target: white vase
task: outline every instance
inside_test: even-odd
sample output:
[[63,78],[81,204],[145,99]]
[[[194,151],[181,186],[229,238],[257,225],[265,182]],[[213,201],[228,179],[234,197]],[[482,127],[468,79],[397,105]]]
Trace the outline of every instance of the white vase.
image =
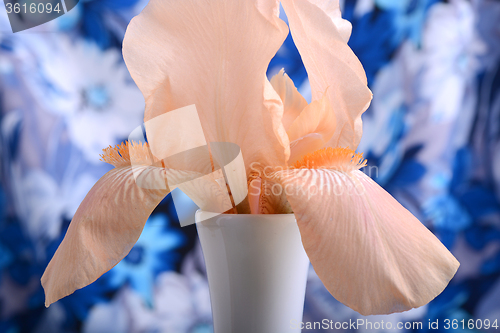
[[214,333],[273,333],[300,332],[296,325],[302,321],[307,274],[309,261],[302,244],[298,227],[293,214],[260,215],[232,214],[217,214],[201,211],[197,211],[196,216],[197,228],[206,264],[210,293],[214,326]]

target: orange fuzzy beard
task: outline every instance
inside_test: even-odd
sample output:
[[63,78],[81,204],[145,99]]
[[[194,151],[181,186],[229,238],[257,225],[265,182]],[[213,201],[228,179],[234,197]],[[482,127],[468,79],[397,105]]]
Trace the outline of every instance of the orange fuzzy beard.
[[363,158],[363,154],[359,152],[359,154],[348,148],[336,147],[338,148],[324,148],[306,155],[296,162],[292,167],[298,169],[302,168],[313,169],[331,169],[348,172],[359,169],[365,166],[367,162]]
[[111,164],[116,167],[121,167],[131,165],[131,159],[134,165],[153,165],[157,160],[152,154],[149,148],[148,143],[137,143],[133,141],[129,142],[127,141],[113,147],[109,146],[108,148],[103,149],[103,154],[101,154],[101,161]]

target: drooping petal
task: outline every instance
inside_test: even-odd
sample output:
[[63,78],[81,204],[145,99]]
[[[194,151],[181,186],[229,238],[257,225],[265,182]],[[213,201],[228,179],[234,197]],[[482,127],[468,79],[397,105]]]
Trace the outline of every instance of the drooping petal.
[[283,185],[290,203],[297,219],[304,247],[316,272],[328,290],[335,298],[363,315],[382,314],[405,311],[426,304],[442,292],[458,268],[459,263],[432,233],[390,195],[372,180],[360,171],[344,172],[321,169],[299,169],[285,172],[282,177]]
[[160,168],[144,166],[132,168],[128,166],[123,166],[111,170],[100,179],[89,192],[79,207],[62,242],[47,267],[41,279],[46,297],[46,306],[90,284],[114,266],[127,255],[139,237],[146,221],[153,210],[169,191],[166,189],[164,171]]
[[341,19],[338,7],[338,0],[329,1],[309,0],[283,0],[282,3],[288,18],[292,35],[300,53],[308,74],[312,92],[312,99],[317,100],[321,98],[322,94],[326,91],[336,115],[337,124],[335,133],[327,145],[333,147],[342,146],[355,150],[361,138],[361,114],[368,108],[372,95],[367,86],[366,76],[360,62],[346,43],[350,33],[350,25]]
[[305,108],[308,104],[304,97],[298,91],[293,82],[283,69],[278,73],[270,81],[274,89],[280,97],[283,103],[284,107],[284,112],[282,121],[286,131],[294,121]]
[[[224,175],[220,165],[212,163],[208,151],[208,147],[200,147],[177,154],[166,159],[160,160],[154,155],[148,143],[128,142],[104,149],[101,160],[118,168],[123,167],[131,167],[136,183],[143,189],[167,189],[171,191],[178,188],[191,198],[200,209],[213,212],[225,212],[232,207]],[[144,166],[159,167],[163,170],[161,174],[162,179],[143,177],[149,173],[144,173]],[[230,171],[239,170],[238,166],[231,163],[223,167],[232,169],[225,174],[230,180],[235,178]],[[213,144],[213,153],[220,153],[219,145]],[[190,170],[180,170],[176,168],[186,163]],[[232,185],[238,185],[233,180]],[[233,161],[241,164],[240,160]]]
[[[250,163],[258,161],[266,165],[285,165],[289,152],[289,143],[281,121],[283,110],[282,102],[266,78],[268,64],[286,37],[288,30],[286,24],[277,17],[277,1],[189,0],[151,0],[143,11],[131,21],[125,36],[123,50],[124,58],[133,78],[141,90],[146,100],[146,121],[166,112],[192,104],[196,105],[207,142],[231,142],[239,145],[243,153],[247,170]],[[174,140],[190,133],[169,133]]]

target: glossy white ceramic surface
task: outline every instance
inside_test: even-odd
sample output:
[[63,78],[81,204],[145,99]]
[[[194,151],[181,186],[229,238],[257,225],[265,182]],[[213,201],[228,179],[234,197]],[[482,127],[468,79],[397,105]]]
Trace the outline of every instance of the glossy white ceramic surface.
[[275,215],[236,215],[216,214],[200,211],[196,213],[197,228],[206,263],[210,292],[215,333],[272,333],[301,332],[291,324],[302,322],[305,291],[309,261],[302,245],[299,231],[293,214]]

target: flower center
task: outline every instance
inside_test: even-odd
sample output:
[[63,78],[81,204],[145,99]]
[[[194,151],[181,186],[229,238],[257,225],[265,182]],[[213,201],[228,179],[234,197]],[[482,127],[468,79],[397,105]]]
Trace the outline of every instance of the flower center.
[[107,90],[104,86],[100,85],[96,85],[82,91],[83,99],[85,104],[93,109],[100,111],[102,110],[110,104],[110,98],[109,94]]
[[141,263],[144,253],[144,249],[142,246],[136,245],[135,245],[129,253],[124,259],[127,262],[133,265],[137,265],[137,264]]
[[348,172],[358,170],[366,165],[367,161],[363,157],[363,153],[356,153],[352,150],[348,148],[343,148],[339,147],[335,148],[329,148],[321,149],[306,155],[296,162],[292,167],[298,169],[302,168],[313,169],[330,169]]

